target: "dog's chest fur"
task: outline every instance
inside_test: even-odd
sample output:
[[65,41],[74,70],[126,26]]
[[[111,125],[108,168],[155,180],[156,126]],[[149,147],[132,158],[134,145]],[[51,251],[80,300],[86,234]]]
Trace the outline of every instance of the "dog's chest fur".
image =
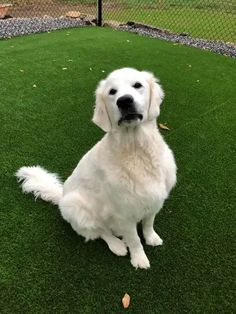
[[[145,132],[140,132],[136,134],[134,133],[123,135],[121,141],[113,144],[114,149],[111,156],[110,156],[113,170],[111,179],[112,191],[115,183],[115,189],[120,194],[119,197],[122,198],[122,202],[129,206],[131,205],[144,208],[156,208],[158,204],[162,204],[167,195],[165,184],[165,172],[162,163],[162,154],[165,144],[158,133],[148,134]],[[111,157],[114,153],[115,158]]]
[[134,143],[130,143],[128,148],[127,146],[122,148],[118,156],[118,160],[120,165],[120,177],[121,183],[129,189],[134,190],[140,183],[142,186],[145,181],[155,181],[160,174],[159,173],[158,161],[155,155],[154,149],[147,144],[149,143],[140,143],[136,141]]

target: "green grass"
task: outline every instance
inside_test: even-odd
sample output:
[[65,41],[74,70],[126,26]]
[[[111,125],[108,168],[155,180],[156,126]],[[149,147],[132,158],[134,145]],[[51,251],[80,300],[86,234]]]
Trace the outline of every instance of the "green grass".
[[[1,294],[0,303],[1,313],[79,313],[84,314],[119,313],[172,314],[181,313],[232,313],[236,310],[233,295],[234,280],[232,246],[235,239],[233,219],[235,202],[233,197],[235,165],[235,90],[233,84],[236,80],[236,67],[233,59],[197,49],[108,29],[88,28],[62,31],[0,41],[0,105],[1,119],[0,130],[1,170],[0,220]],[[178,183],[156,220],[156,229],[164,240],[163,247],[153,248],[144,246],[151,263],[151,269],[147,271],[134,269],[130,264],[129,257],[118,257],[113,255],[102,241],[84,242],[61,217],[57,207],[40,200],[34,201],[32,195],[23,195],[14,176],[15,170],[24,165],[40,164],[51,171],[58,172],[64,180],[72,171],[81,157],[100,139],[103,133],[91,122],[94,100],[94,91],[99,80],[112,70],[126,65],[152,71],[160,78],[166,94],[159,121],[168,124],[171,130],[162,134],[175,153],[178,169]],[[123,310],[120,301],[125,291],[131,295],[131,304],[128,310]]]
[[216,10],[208,10],[199,9],[189,6],[180,6],[174,7],[168,6],[164,6],[159,8],[143,8],[141,9],[136,7],[130,8],[121,8],[118,10],[104,11],[104,18],[123,22],[132,21],[144,23],[161,28],[167,29],[173,32],[179,33],[180,32],[187,32],[194,38],[201,38],[213,40],[222,40],[226,42],[236,42],[235,33],[235,15],[232,13]]
[[[152,25],[159,28],[164,28],[176,33],[185,32],[189,33],[194,38],[200,38],[214,40],[223,40],[221,41],[236,43],[235,28],[235,15],[236,5],[231,1],[225,2],[221,0],[158,0],[160,1],[148,0],[141,1],[135,0],[120,0],[113,3],[110,1],[103,1],[103,16],[105,20],[114,20],[120,22],[134,21]],[[60,2],[66,2],[80,4],[92,4],[96,5],[96,1],[86,0],[57,0]]]
[[[214,8],[223,8],[228,7],[233,9],[236,5],[231,1],[226,1],[226,3],[221,0],[157,0],[159,1],[153,0],[141,0],[143,1],[137,0],[120,0],[119,2],[124,4],[133,5],[140,5],[159,6],[163,5],[180,6],[205,7],[206,9],[207,7]],[[81,1],[79,0],[73,0],[76,1]]]
[[[103,0],[103,14],[104,20],[113,20],[119,22],[125,23],[129,21],[133,21],[151,25],[155,27],[166,29],[176,33],[184,32],[188,33],[194,38],[200,38],[212,40],[220,40],[227,42],[236,43],[235,26],[236,3],[232,0],[227,1],[217,0],[146,0],[142,1],[138,0],[129,0],[109,1]],[[43,14],[41,6],[44,7],[46,2],[49,14],[60,15],[65,13],[65,5],[68,5],[68,10],[77,10],[94,15],[96,11],[97,1],[93,0],[14,0],[12,4],[16,4],[16,9],[21,15],[20,8],[22,4],[36,4],[34,11],[35,16]],[[5,0],[0,0],[3,4]],[[26,15],[30,12],[25,12]],[[78,6],[76,9],[74,5]],[[14,7],[12,12],[14,13]]]

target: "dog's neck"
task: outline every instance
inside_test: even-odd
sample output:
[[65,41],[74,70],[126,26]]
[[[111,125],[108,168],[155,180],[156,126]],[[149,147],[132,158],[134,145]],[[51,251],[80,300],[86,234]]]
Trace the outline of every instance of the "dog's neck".
[[[157,138],[156,139],[160,137],[160,135],[157,126],[156,120],[151,120],[153,121],[147,121],[134,127],[124,127],[114,131],[107,133],[106,137],[110,144],[113,148],[114,150],[127,149],[131,149],[136,147],[137,145],[141,147],[153,143],[153,137]],[[155,130],[154,132],[152,131]]]

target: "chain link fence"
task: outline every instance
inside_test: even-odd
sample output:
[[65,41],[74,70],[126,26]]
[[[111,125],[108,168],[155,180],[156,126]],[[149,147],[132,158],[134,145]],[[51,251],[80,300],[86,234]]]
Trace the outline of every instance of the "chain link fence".
[[227,42],[236,42],[236,0],[160,0],[156,1],[152,0],[121,0],[119,1],[103,1],[103,18],[106,20],[111,20],[125,23],[130,21],[147,24],[161,29],[165,29],[175,33],[185,33],[194,38],[201,38],[213,40],[221,40]]
[[[194,38],[200,38],[235,43],[236,41],[236,0],[137,0],[122,0],[114,1],[102,0],[102,12],[103,22],[109,22],[115,25],[131,21],[149,25],[175,33],[183,33]],[[0,19],[14,17],[18,18],[47,17],[54,17],[61,18],[67,16],[71,18],[82,18],[86,15],[93,17],[97,17],[97,1],[87,0],[0,0]],[[5,4],[5,13],[3,13],[4,9]]]
[[70,12],[74,12],[74,18],[76,18],[76,12],[79,12],[85,14],[96,16],[97,12],[97,1],[89,0],[0,0],[0,18],[1,16],[1,6],[10,5],[7,12],[6,17],[26,18],[39,17],[61,17],[66,16]]

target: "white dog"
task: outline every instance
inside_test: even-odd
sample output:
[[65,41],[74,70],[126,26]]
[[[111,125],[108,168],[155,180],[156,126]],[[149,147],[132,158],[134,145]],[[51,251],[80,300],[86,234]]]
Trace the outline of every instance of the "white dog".
[[58,205],[64,219],[71,224],[72,228],[87,240],[102,238],[107,244],[111,251],[117,255],[122,256],[127,254],[127,246],[130,252],[132,265],[137,268],[149,268],[150,265],[137,232],[137,223],[142,221],[143,232],[146,243],[153,246],[162,245],[162,240],[154,230],[153,226],[155,218],[176,182],[176,166],[172,151],[164,141],[157,128],[156,120],[160,111],[160,105],[164,96],[163,91],[157,80],[151,73],[128,68],[123,68],[113,72],[104,80],[100,82],[96,91],[96,104],[92,121],[107,133],[80,161],[70,177],[62,184],[56,174],[49,173],[39,166],[20,168],[16,175],[22,183],[23,192],[33,192],[35,196]]

